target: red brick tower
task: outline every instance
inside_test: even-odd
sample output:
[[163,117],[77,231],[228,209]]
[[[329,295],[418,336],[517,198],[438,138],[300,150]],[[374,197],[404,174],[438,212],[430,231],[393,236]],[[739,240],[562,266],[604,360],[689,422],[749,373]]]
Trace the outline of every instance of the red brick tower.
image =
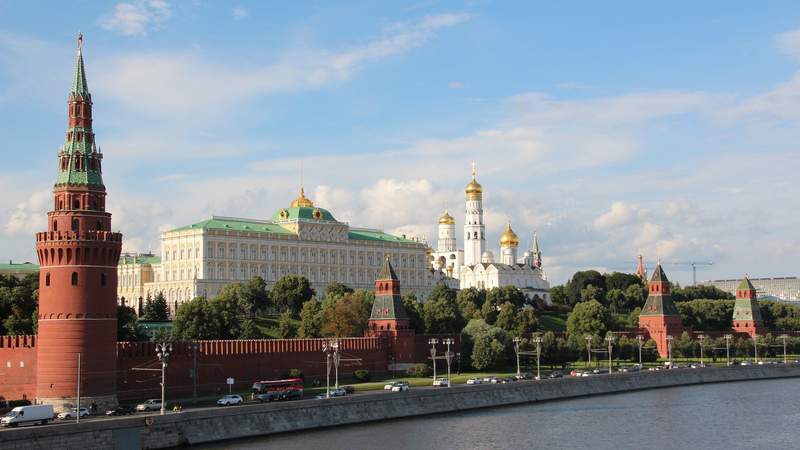
[[36,245],[40,266],[37,374],[37,401],[64,408],[75,404],[78,388],[78,354],[81,360],[81,405],[95,404],[102,407],[116,403],[116,300],[117,278],[116,268],[121,248],[121,234],[111,232],[111,214],[105,211],[106,192],[102,179],[102,155],[97,149],[92,128],[92,100],[87,85],[82,54],[82,36],[79,35],[76,67],[69,99],[69,124],[64,145],[58,151],[58,174],[54,189],[54,210],[48,213],[48,231],[36,233]]
[[757,294],[755,288],[746,276],[738,286],[733,314],[733,331],[741,333],[746,333],[753,337],[759,334],[764,334],[764,327],[757,301]]
[[390,357],[393,358],[394,366],[389,370],[402,369],[414,363],[414,353],[415,331],[410,328],[410,323],[407,313],[404,308],[400,294],[400,283],[387,256],[375,283],[375,299],[368,325],[366,336],[371,337],[384,337],[388,339],[390,350]]
[[667,357],[668,351],[667,336],[672,335],[677,339],[684,330],[680,314],[671,297],[671,285],[659,263],[655,269],[648,285],[648,297],[639,317],[639,327],[646,329],[651,338],[656,342],[660,357]]

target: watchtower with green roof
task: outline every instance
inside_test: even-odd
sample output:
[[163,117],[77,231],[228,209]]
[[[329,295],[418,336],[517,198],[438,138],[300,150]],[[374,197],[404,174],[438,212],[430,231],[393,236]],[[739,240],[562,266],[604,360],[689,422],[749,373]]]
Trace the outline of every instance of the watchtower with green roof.
[[390,357],[400,369],[403,365],[414,363],[414,351],[415,331],[410,328],[410,323],[400,292],[400,283],[388,256],[387,256],[375,282],[375,299],[368,325],[366,336],[371,337],[384,337],[388,339],[390,350]]
[[660,357],[668,356],[668,345],[667,336],[678,337],[684,330],[680,314],[671,296],[671,285],[659,262],[648,284],[648,296],[644,306],[639,316],[639,326],[645,330],[656,343]]
[[734,331],[741,333],[746,333],[753,337],[764,332],[764,326],[757,300],[757,294],[756,289],[747,277],[742,279],[736,291],[736,297],[732,323]]

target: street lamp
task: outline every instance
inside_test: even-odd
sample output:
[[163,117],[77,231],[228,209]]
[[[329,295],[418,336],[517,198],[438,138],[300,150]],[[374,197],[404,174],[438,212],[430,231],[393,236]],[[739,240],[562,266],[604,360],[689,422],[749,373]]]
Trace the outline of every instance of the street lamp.
[[754,364],[758,364],[758,355],[757,350],[758,342],[757,344],[758,335],[756,334],[754,334],[752,338],[754,347]]
[[639,361],[639,365],[643,367],[642,364],[642,350],[643,336],[641,335],[637,335],[636,338],[638,342],[638,351]]
[[726,341],[726,361],[727,359],[726,365],[729,366],[731,365],[730,356],[730,344],[733,337],[731,334],[725,334],[724,337]]
[[605,339],[608,344],[608,348],[609,368],[609,374],[613,373],[612,372],[612,348],[615,338],[613,334],[610,333],[606,335]]
[[587,342],[587,367],[591,367],[591,342],[593,338],[591,334],[586,334],[584,337]]
[[537,375],[536,379],[541,381],[540,372],[540,363],[541,345],[543,340],[541,336],[539,335],[534,335],[532,339],[532,341],[536,344],[537,362]]
[[338,351],[339,343],[338,339],[331,339],[326,342],[323,342],[322,349],[326,356],[326,398],[330,398],[330,379],[331,363],[334,363],[336,374],[336,389],[338,389],[338,373],[339,355]]
[[673,368],[672,359],[671,346],[672,348],[672,342],[674,338],[672,335],[667,335],[666,338],[668,346],[668,354],[669,368],[671,369]]
[[787,340],[789,336],[787,334],[783,334],[778,337],[783,341],[783,361],[785,365],[787,362]]
[[700,342],[700,365],[704,367],[704,340],[706,339],[706,335],[705,335],[701,333],[697,337]]
[[161,407],[160,414],[164,415],[166,410],[165,397],[165,371],[168,363],[170,352],[172,351],[172,347],[171,343],[161,343],[156,345],[156,353],[158,358],[162,365],[161,398]]
[[436,350],[435,346],[438,342],[438,338],[432,338],[428,340],[428,342],[431,346],[431,350],[430,350],[433,367],[433,381],[432,385],[435,386],[436,384]]
[[516,356],[517,370],[517,375],[518,379],[521,375],[520,366],[520,346],[521,338],[519,337],[514,337],[513,339]]
[[454,339],[450,338],[446,338],[442,341],[447,347],[447,351],[446,349],[445,357],[447,365],[447,377],[448,383],[447,387],[449,388],[451,385],[451,375],[450,371],[452,355],[450,351],[450,346],[454,344]]

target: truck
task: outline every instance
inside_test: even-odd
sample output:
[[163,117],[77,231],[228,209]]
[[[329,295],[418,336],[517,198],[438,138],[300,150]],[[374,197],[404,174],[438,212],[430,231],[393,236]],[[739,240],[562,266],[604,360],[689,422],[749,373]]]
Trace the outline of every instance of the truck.
[[20,406],[13,409],[0,419],[0,424],[5,427],[15,427],[21,424],[32,423],[40,423],[44,425],[53,420],[54,412],[52,405],[31,405],[27,406]]

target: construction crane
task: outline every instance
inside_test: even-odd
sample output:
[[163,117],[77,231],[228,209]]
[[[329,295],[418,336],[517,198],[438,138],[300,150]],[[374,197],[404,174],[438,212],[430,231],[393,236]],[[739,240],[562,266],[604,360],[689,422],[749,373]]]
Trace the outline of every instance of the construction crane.
[[661,265],[675,265],[690,266],[692,267],[693,281],[693,286],[696,286],[696,276],[697,266],[709,266],[713,265],[713,262],[699,261],[690,261],[688,262],[678,261],[676,262],[662,262]]

